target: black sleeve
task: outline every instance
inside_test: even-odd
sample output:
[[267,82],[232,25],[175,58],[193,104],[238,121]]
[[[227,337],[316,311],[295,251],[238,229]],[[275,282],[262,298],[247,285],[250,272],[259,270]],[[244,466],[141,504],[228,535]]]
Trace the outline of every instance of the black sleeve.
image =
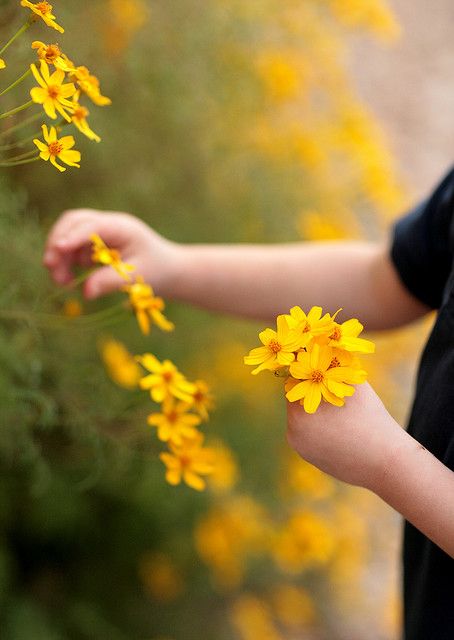
[[402,281],[408,290],[418,299],[433,309],[439,308],[442,298],[443,291],[451,270],[453,255],[452,244],[450,236],[454,205],[454,168],[438,186],[429,199],[418,206],[405,216],[398,220],[394,227],[391,251],[391,257],[395,267]]

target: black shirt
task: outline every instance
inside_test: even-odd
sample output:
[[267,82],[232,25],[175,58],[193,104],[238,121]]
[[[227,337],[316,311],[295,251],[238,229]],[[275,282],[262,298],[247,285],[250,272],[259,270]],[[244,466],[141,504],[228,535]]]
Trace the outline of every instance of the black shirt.
[[[395,224],[391,256],[402,282],[413,295],[432,308],[438,310],[436,321],[421,358],[414,402],[407,431],[454,472],[454,216],[454,170],[452,170],[437,188],[431,198]],[[405,640],[454,640],[454,560],[406,521],[404,537],[404,612]]]

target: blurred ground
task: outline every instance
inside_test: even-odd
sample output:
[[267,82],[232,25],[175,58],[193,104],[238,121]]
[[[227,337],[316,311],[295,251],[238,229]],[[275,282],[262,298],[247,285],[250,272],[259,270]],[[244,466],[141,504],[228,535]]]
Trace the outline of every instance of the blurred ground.
[[357,80],[360,93],[379,118],[389,137],[391,145],[416,197],[424,195],[446,170],[453,158],[454,129],[453,124],[454,102],[454,84],[452,80],[452,65],[454,57],[454,42],[452,36],[452,26],[454,19],[454,4],[449,0],[440,0],[434,4],[424,0],[392,0],[391,5],[396,13],[403,31],[401,39],[388,47],[359,37],[351,62],[352,68]]

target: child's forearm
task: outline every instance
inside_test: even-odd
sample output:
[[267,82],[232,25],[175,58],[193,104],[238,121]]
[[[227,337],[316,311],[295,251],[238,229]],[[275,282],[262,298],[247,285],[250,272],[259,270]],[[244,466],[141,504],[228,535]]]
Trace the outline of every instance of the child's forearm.
[[333,312],[342,307],[348,317],[359,317],[368,329],[380,329],[399,325],[420,316],[425,310],[420,303],[412,298],[400,283],[389,260],[387,248],[364,242],[324,242],[320,243],[298,243],[282,245],[188,245],[181,247],[175,276],[169,284],[167,296],[212,310],[253,318],[271,320],[296,304],[306,309],[317,304],[325,310]]
[[370,488],[380,497],[449,555],[454,558],[454,473],[419,443],[403,430],[393,446],[393,453],[383,474],[379,474]]

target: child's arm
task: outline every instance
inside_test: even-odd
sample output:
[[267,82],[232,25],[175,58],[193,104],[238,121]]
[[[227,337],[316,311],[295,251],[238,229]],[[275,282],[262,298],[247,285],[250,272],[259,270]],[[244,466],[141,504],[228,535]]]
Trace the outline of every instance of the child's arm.
[[[296,243],[281,245],[180,245],[164,239],[139,220],[127,214],[75,209],[62,215],[51,230],[45,251],[44,262],[57,282],[64,283],[71,279],[71,268],[76,263],[89,265],[90,234],[97,233],[110,245],[119,249],[125,261],[133,263],[160,295],[216,311],[271,321],[280,313],[288,312],[290,307],[298,304],[306,310],[317,304],[332,313],[342,306],[348,317],[359,317],[368,329],[379,329],[397,326],[411,321],[425,313],[428,309],[409,294],[401,283],[389,258],[387,247],[365,242]],[[88,297],[96,297],[120,287],[120,278],[110,269],[103,267],[86,282],[85,292]]]
[[354,396],[340,409],[328,403],[323,403],[314,415],[308,415],[298,403],[288,403],[288,441],[303,458],[338,479],[373,491],[454,559],[454,473],[399,426],[389,414],[368,383],[357,386]]

